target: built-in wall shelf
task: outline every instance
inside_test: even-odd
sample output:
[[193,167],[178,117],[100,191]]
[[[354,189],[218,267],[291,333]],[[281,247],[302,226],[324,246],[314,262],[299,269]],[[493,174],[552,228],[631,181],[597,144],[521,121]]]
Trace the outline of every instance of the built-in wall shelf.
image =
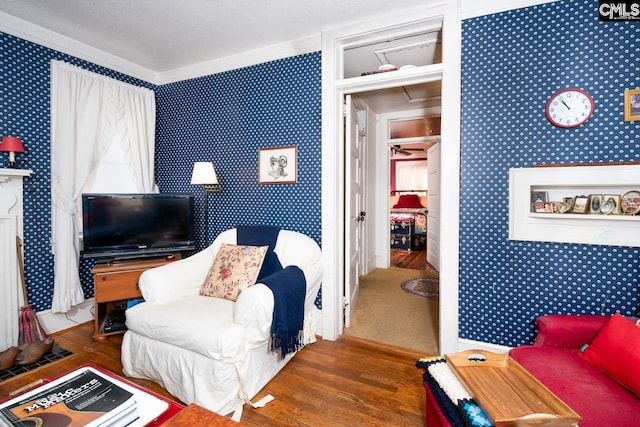
[[582,166],[514,168],[510,170],[509,199],[509,240],[516,240],[620,246],[640,247],[640,215],[590,213],[570,213],[536,212],[532,204],[532,193],[543,193],[548,196],[547,202],[562,202],[565,197],[600,195],[623,195],[632,190],[640,190],[640,164],[617,164],[608,166]]

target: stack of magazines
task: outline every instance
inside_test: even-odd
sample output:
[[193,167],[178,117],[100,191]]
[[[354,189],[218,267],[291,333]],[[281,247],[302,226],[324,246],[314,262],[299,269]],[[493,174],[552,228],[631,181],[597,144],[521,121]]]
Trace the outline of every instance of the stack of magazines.
[[74,426],[103,427],[121,427],[145,424],[159,415],[169,407],[167,403],[149,394],[136,389],[112,377],[107,376],[90,367],[76,370],[52,382],[39,387],[0,405],[0,426],[15,426],[70,427]]

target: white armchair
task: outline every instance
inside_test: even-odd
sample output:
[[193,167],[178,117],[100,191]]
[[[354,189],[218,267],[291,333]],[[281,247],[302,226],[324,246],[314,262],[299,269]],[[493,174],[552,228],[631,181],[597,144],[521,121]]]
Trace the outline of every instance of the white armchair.
[[[139,283],[145,301],[127,310],[127,327],[122,346],[123,371],[127,376],[154,380],[185,403],[196,403],[218,413],[225,415],[238,409],[257,394],[284,366],[293,357],[294,352],[281,359],[278,354],[268,351],[274,305],[273,292],[265,285],[258,283],[243,291],[235,301],[199,295],[200,289],[222,243],[236,244],[236,228],[221,233],[209,247],[191,257],[149,270],[142,274]],[[321,250],[310,237],[293,231],[280,230],[274,250],[283,268],[293,264],[303,271],[306,282],[304,313],[303,344],[313,343],[320,332],[320,311],[313,305],[322,280]]]

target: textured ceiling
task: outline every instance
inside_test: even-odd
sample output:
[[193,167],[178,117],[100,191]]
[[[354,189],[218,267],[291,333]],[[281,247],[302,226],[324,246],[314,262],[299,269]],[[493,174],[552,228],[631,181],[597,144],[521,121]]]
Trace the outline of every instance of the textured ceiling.
[[351,22],[372,20],[406,8],[425,7],[431,0],[405,0],[391,3],[387,0],[54,0],[0,0],[0,11],[78,41],[155,72],[163,72],[319,34],[324,30],[342,26]]

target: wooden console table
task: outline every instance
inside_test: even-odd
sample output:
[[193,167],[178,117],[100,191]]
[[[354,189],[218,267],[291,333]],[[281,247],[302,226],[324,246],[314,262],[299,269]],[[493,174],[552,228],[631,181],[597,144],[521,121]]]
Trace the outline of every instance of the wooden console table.
[[581,417],[507,354],[501,354],[476,350],[472,350],[445,356],[448,364],[464,386],[472,395],[485,412],[494,422],[496,427],[509,426],[543,425],[548,426],[576,426],[581,421]]
[[104,341],[108,335],[123,334],[126,331],[117,331],[105,333],[102,329],[102,324],[108,312],[112,310],[119,303],[126,304],[126,300],[143,297],[138,286],[139,277],[145,270],[164,265],[180,258],[179,253],[168,257],[156,259],[104,264],[96,264],[91,271],[94,279],[94,325],[94,341]]

